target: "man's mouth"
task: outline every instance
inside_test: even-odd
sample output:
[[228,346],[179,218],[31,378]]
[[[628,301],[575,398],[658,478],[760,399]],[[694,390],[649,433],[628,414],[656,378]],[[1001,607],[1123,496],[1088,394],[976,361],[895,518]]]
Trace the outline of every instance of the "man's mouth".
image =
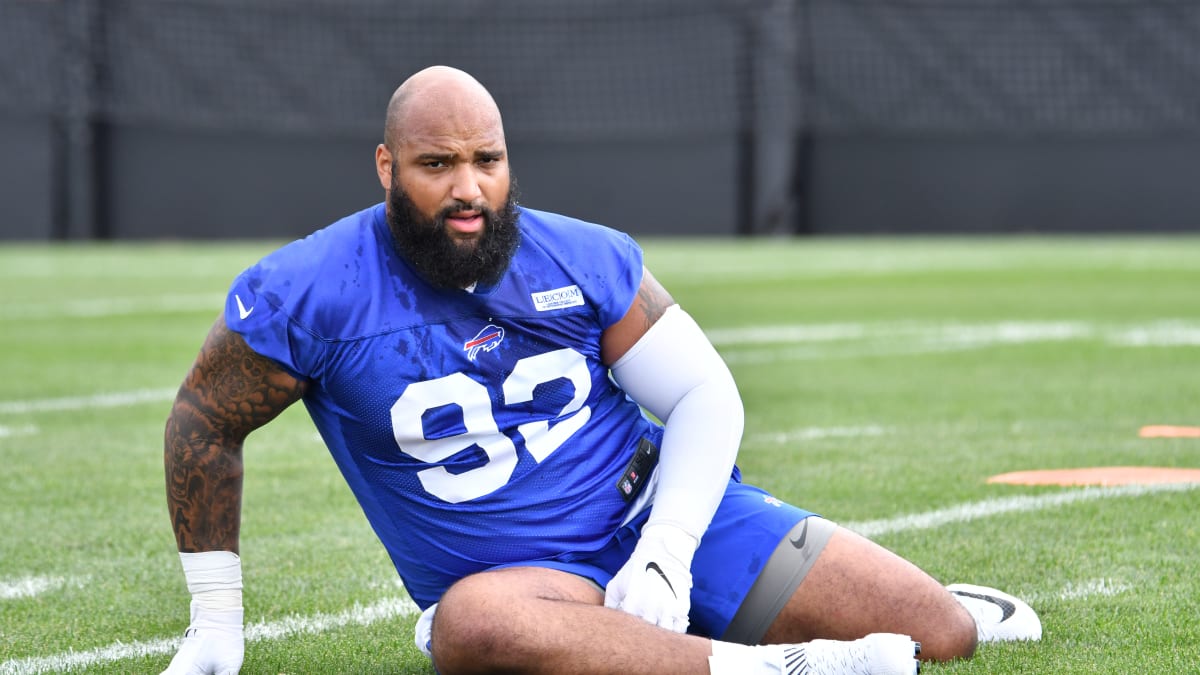
[[481,212],[472,210],[473,211],[458,211],[450,213],[445,217],[445,221],[452,234],[470,235],[474,235],[482,232],[485,222],[484,216]]

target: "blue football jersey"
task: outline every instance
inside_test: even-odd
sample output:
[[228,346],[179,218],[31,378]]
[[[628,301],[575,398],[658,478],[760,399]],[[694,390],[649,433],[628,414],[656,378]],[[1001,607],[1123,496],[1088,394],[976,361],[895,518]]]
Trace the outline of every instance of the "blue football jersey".
[[270,254],[235,279],[226,302],[225,320],[254,349],[311,384],[304,402],[327,446],[413,597],[423,608],[436,601],[448,586],[465,575],[499,565],[584,554],[600,550],[627,517],[628,504],[617,484],[643,437],[659,446],[662,431],[613,383],[599,353],[600,335],[630,309],[642,277],[642,251],[631,238],[613,229],[522,207],[518,222],[523,236],[507,271],[495,286],[472,291],[432,288],[398,255],[381,204],[350,216]]

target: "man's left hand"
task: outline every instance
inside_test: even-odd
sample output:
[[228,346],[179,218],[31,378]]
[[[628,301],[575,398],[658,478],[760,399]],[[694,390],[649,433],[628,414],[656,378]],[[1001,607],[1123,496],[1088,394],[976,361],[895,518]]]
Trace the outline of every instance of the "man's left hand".
[[609,583],[606,590],[605,606],[625,611],[671,631],[682,633],[688,629],[692,578],[690,566],[698,542],[694,537],[671,525],[660,524],[646,527],[630,558]]

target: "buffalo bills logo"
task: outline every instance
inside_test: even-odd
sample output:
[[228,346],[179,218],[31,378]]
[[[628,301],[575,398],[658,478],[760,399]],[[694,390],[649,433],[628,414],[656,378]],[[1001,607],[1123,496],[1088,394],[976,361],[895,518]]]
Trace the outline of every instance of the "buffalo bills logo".
[[503,328],[489,324],[483,329],[472,339],[465,342],[462,349],[467,352],[468,360],[475,361],[480,350],[490,352],[500,345],[504,338],[505,332]]

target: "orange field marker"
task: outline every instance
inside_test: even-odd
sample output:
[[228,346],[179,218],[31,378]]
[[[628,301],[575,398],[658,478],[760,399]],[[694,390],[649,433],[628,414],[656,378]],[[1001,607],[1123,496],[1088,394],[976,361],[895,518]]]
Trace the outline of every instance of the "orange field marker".
[[1142,427],[1139,432],[1139,436],[1145,438],[1200,438],[1200,427],[1190,426],[1151,425]]

